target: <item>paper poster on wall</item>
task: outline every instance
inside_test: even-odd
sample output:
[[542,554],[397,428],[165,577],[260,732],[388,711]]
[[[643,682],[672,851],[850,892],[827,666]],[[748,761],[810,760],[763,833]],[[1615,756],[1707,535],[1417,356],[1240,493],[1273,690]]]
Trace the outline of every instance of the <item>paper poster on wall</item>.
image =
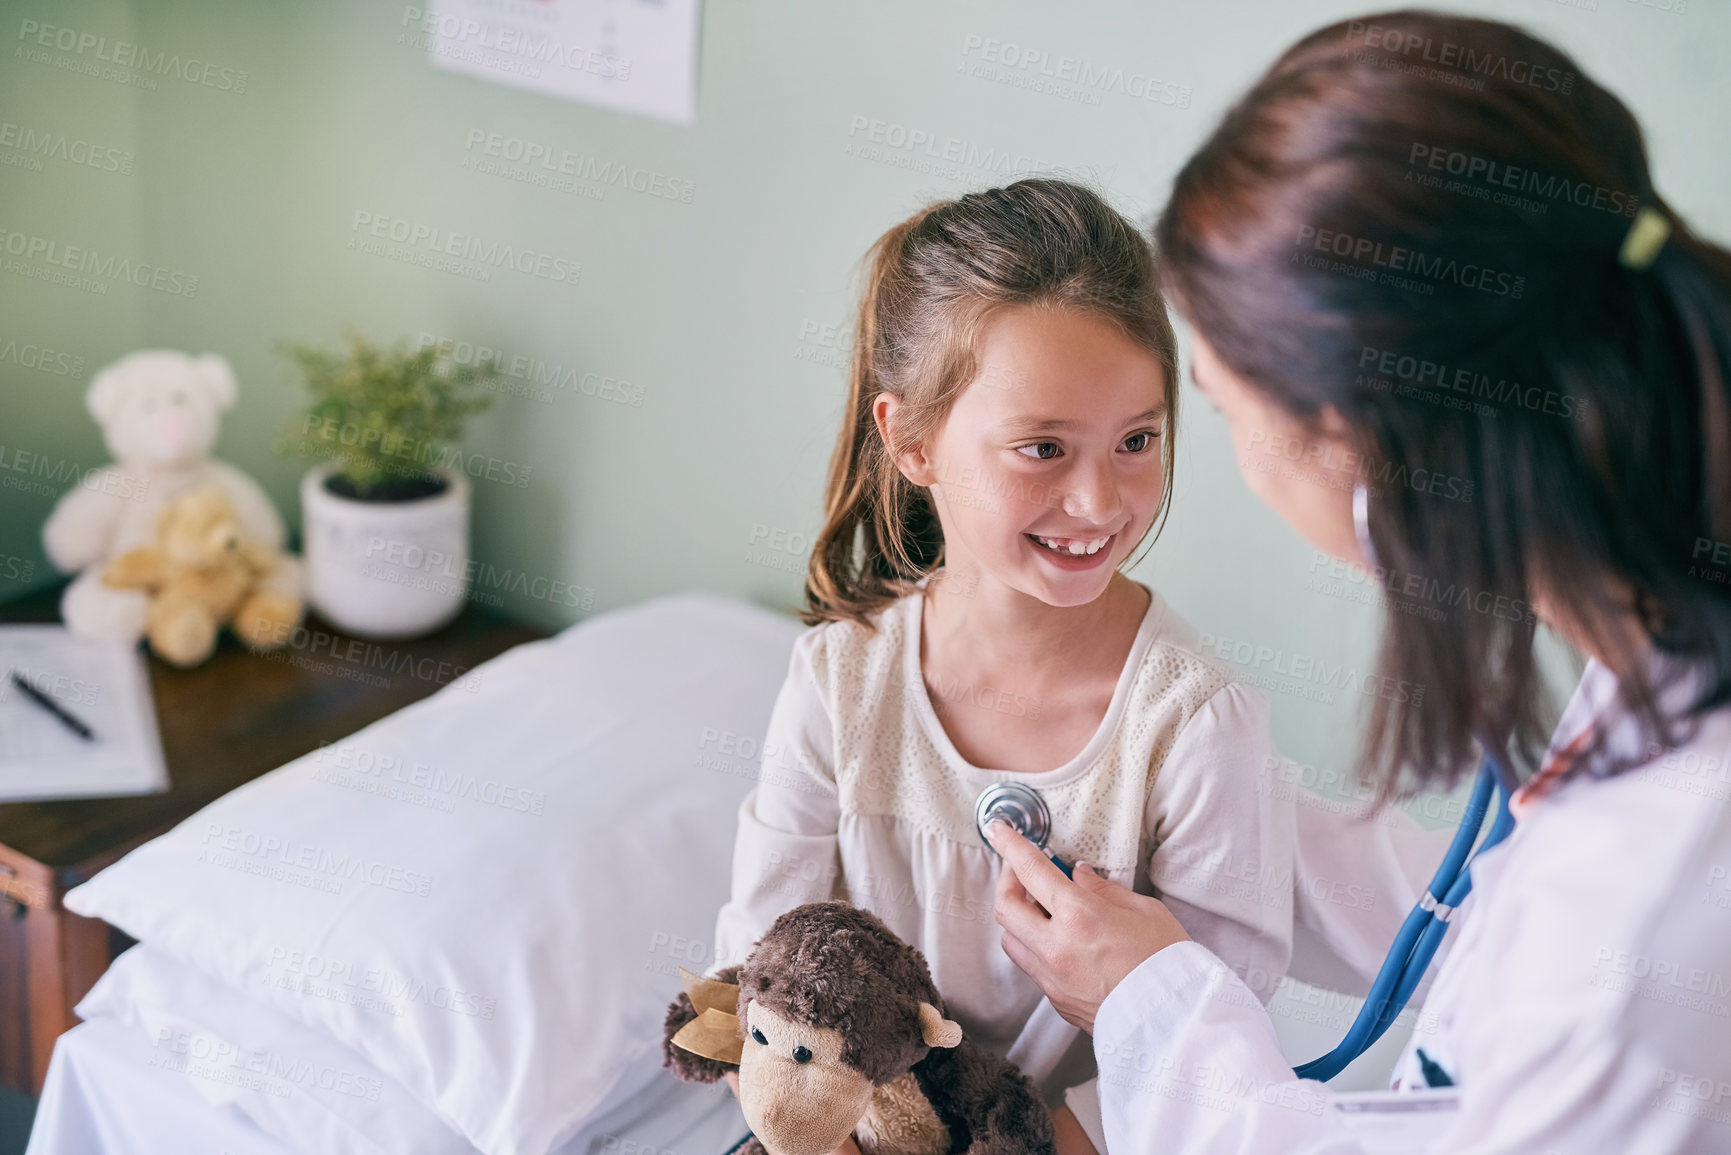
[[698,0],[432,0],[426,10],[426,31],[433,62],[439,67],[518,87],[687,125],[695,120],[698,16]]

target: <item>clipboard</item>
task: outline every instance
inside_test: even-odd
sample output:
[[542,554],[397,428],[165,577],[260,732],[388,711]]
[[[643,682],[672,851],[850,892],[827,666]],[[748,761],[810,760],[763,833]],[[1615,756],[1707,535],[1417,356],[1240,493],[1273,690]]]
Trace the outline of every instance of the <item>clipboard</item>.
[[[60,625],[0,625],[0,802],[137,795],[165,791],[169,784],[144,658],[134,646],[79,637]],[[12,675],[16,674],[56,706],[52,711],[16,686]],[[92,737],[82,738],[60,713],[86,726]]]

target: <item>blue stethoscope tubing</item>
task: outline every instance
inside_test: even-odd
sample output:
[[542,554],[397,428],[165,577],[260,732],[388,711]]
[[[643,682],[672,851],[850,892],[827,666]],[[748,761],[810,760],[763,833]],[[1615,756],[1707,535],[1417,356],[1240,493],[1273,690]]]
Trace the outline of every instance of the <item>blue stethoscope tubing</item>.
[[[1470,860],[1502,841],[1515,826],[1508,804],[1515,783],[1506,756],[1499,759],[1488,745],[1460,827],[1423,897],[1403,923],[1359,1013],[1340,1044],[1325,1055],[1293,1068],[1297,1077],[1327,1082],[1373,1045],[1402,1012],[1429,967],[1447,931],[1450,917],[1471,891]],[[1473,848],[1495,793],[1498,812],[1476,853]]]

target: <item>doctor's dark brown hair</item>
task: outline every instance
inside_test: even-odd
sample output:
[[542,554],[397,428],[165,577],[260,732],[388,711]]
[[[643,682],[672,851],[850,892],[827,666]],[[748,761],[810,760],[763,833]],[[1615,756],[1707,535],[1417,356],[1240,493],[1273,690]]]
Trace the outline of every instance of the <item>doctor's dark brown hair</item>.
[[[1338,23],[1297,42],[1235,106],[1181,172],[1155,233],[1165,289],[1231,373],[1304,422],[1331,408],[1343,418],[1370,488],[1367,525],[1390,597],[1377,683],[1419,690],[1374,698],[1360,773],[1389,794],[1451,783],[1476,760],[1475,736],[1511,734],[1517,760],[1530,766],[1543,753],[1548,707],[1534,656],[1530,605],[1539,602],[1623,670],[1623,701],[1642,723],[1645,742],[1674,743],[1701,711],[1731,701],[1731,565],[1708,564],[1731,535],[1731,254],[1692,233],[1654,190],[1641,132],[1629,111],[1563,52],[1507,24],[1409,10]],[[1624,250],[1633,219],[1651,209],[1670,222],[1670,235],[1649,262]],[[1671,675],[1687,663],[1705,676],[1680,710],[1658,706]],[[1630,765],[1595,741],[1576,766],[1602,775]],[[1655,678],[1644,675],[1642,632],[1669,658]],[[1458,478],[1451,501],[1418,478]],[[1641,631],[1615,630],[1632,611]]]
[[[871,627],[873,616],[943,564],[941,527],[927,492],[900,475],[894,457],[936,432],[975,373],[975,342],[995,311],[1015,305],[1072,309],[1108,320],[1155,357],[1162,366],[1167,414],[1162,446],[1165,487],[1159,526],[1171,499],[1178,391],[1175,339],[1156,283],[1149,240],[1094,192],[1074,183],[1040,177],[930,205],[886,232],[870,250],[852,349],[847,413],[829,466],[824,525],[815,542],[806,585],[806,623],[846,619]],[[901,400],[894,451],[885,445],[873,419],[873,401],[884,392]]]

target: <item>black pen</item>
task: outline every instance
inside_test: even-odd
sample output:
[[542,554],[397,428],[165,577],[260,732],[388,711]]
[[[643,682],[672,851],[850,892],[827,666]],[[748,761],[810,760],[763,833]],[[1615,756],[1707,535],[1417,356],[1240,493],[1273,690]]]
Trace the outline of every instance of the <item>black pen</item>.
[[31,684],[16,671],[12,671],[10,677],[11,682],[32,701],[52,715],[76,735],[86,741],[92,741],[96,738],[89,726],[66,710],[51,698]]

